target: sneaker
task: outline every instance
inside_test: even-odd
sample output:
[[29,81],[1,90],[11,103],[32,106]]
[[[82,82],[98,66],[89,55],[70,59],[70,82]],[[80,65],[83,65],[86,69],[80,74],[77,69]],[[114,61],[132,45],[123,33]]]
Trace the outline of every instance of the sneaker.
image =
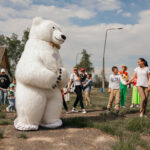
[[132,104],[131,103],[130,108],[133,108],[134,106],[134,104]]
[[148,118],[148,116],[144,114],[143,116],[144,118]]
[[110,112],[112,110],[109,108],[107,108],[107,112]]
[[142,113],[140,113],[140,118],[143,118],[144,116],[144,114]]
[[115,114],[118,118],[119,115],[119,111],[116,111]]
[[73,107],[72,111],[73,113],[77,113],[79,111],[77,109]]
[[139,108],[139,104],[137,104],[136,107]]
[[10,112],[14,112],[12,113],[16,112],[14,109]]
[[82,113],[84,114],[87,113],[85,109],[82,109]]
[[122,108],[126,108],[126,106],[122,106]]
[[6,110],[8,113],[10,111],[8,107],[7,106]]

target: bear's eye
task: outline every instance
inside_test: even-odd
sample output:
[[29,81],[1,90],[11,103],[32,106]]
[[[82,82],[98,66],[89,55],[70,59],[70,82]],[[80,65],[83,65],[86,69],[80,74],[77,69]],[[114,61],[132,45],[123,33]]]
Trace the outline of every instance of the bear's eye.
[[52,28],[55,29],[54,25]]

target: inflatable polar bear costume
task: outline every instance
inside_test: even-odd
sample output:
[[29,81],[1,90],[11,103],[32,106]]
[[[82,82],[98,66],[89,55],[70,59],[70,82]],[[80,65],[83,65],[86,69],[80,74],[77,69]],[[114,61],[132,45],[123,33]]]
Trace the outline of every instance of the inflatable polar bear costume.
[[56,128],[62,125],[62,120],[61,122],[60,118],[62,107],[62,99],[60,89],[66,85],[68,81],[68,73],[64,67],[63,69],[61,58],[59,54],[59,49],[61,44],[65,41],[66,37],[61,31],[60,27],[55,23],[48,20],[44,20],[39,17],[33,19],[32,25],[29,36],[29,40],[27,42],[23,53],[17,65],[16,72],[15,72],[17,84],[16,87],[16,101],[17,117],[14,122],[15,128],[19,130],[38,130],[39,125],[48,128]]

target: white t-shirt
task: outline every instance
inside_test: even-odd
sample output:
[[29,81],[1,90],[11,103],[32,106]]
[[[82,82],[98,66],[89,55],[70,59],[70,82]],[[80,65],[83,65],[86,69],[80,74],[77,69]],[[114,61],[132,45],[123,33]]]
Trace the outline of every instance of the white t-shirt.
[[80,81],[75,73],[72,73],[70,77],[71,80],[73,80],[75,86],[77,86],[81,85],[81,81]]
[[137,82],[136,86],[139,86],[148,87],[148,74],[150,73],[150,69],[148,67],[142,68],[138,67],[134,70],[137,74]]
[[120,89],[120,82],[125,85],[126,83],[123,79],[121,75],[117,74],[118,75],[111,74],[109,78],[109,88],[114,89]]

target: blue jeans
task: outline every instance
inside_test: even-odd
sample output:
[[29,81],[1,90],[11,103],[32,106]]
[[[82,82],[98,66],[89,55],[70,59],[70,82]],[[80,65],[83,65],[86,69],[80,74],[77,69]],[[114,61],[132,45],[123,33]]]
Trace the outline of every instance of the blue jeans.
[[10,111],[11,108],[11,110],[15,110],[15,99],[9,99],[9,106],[7,107]]
[[0,91],[0,97],[1,105],[5,105],[7,100],[7,93],[6,92]]

